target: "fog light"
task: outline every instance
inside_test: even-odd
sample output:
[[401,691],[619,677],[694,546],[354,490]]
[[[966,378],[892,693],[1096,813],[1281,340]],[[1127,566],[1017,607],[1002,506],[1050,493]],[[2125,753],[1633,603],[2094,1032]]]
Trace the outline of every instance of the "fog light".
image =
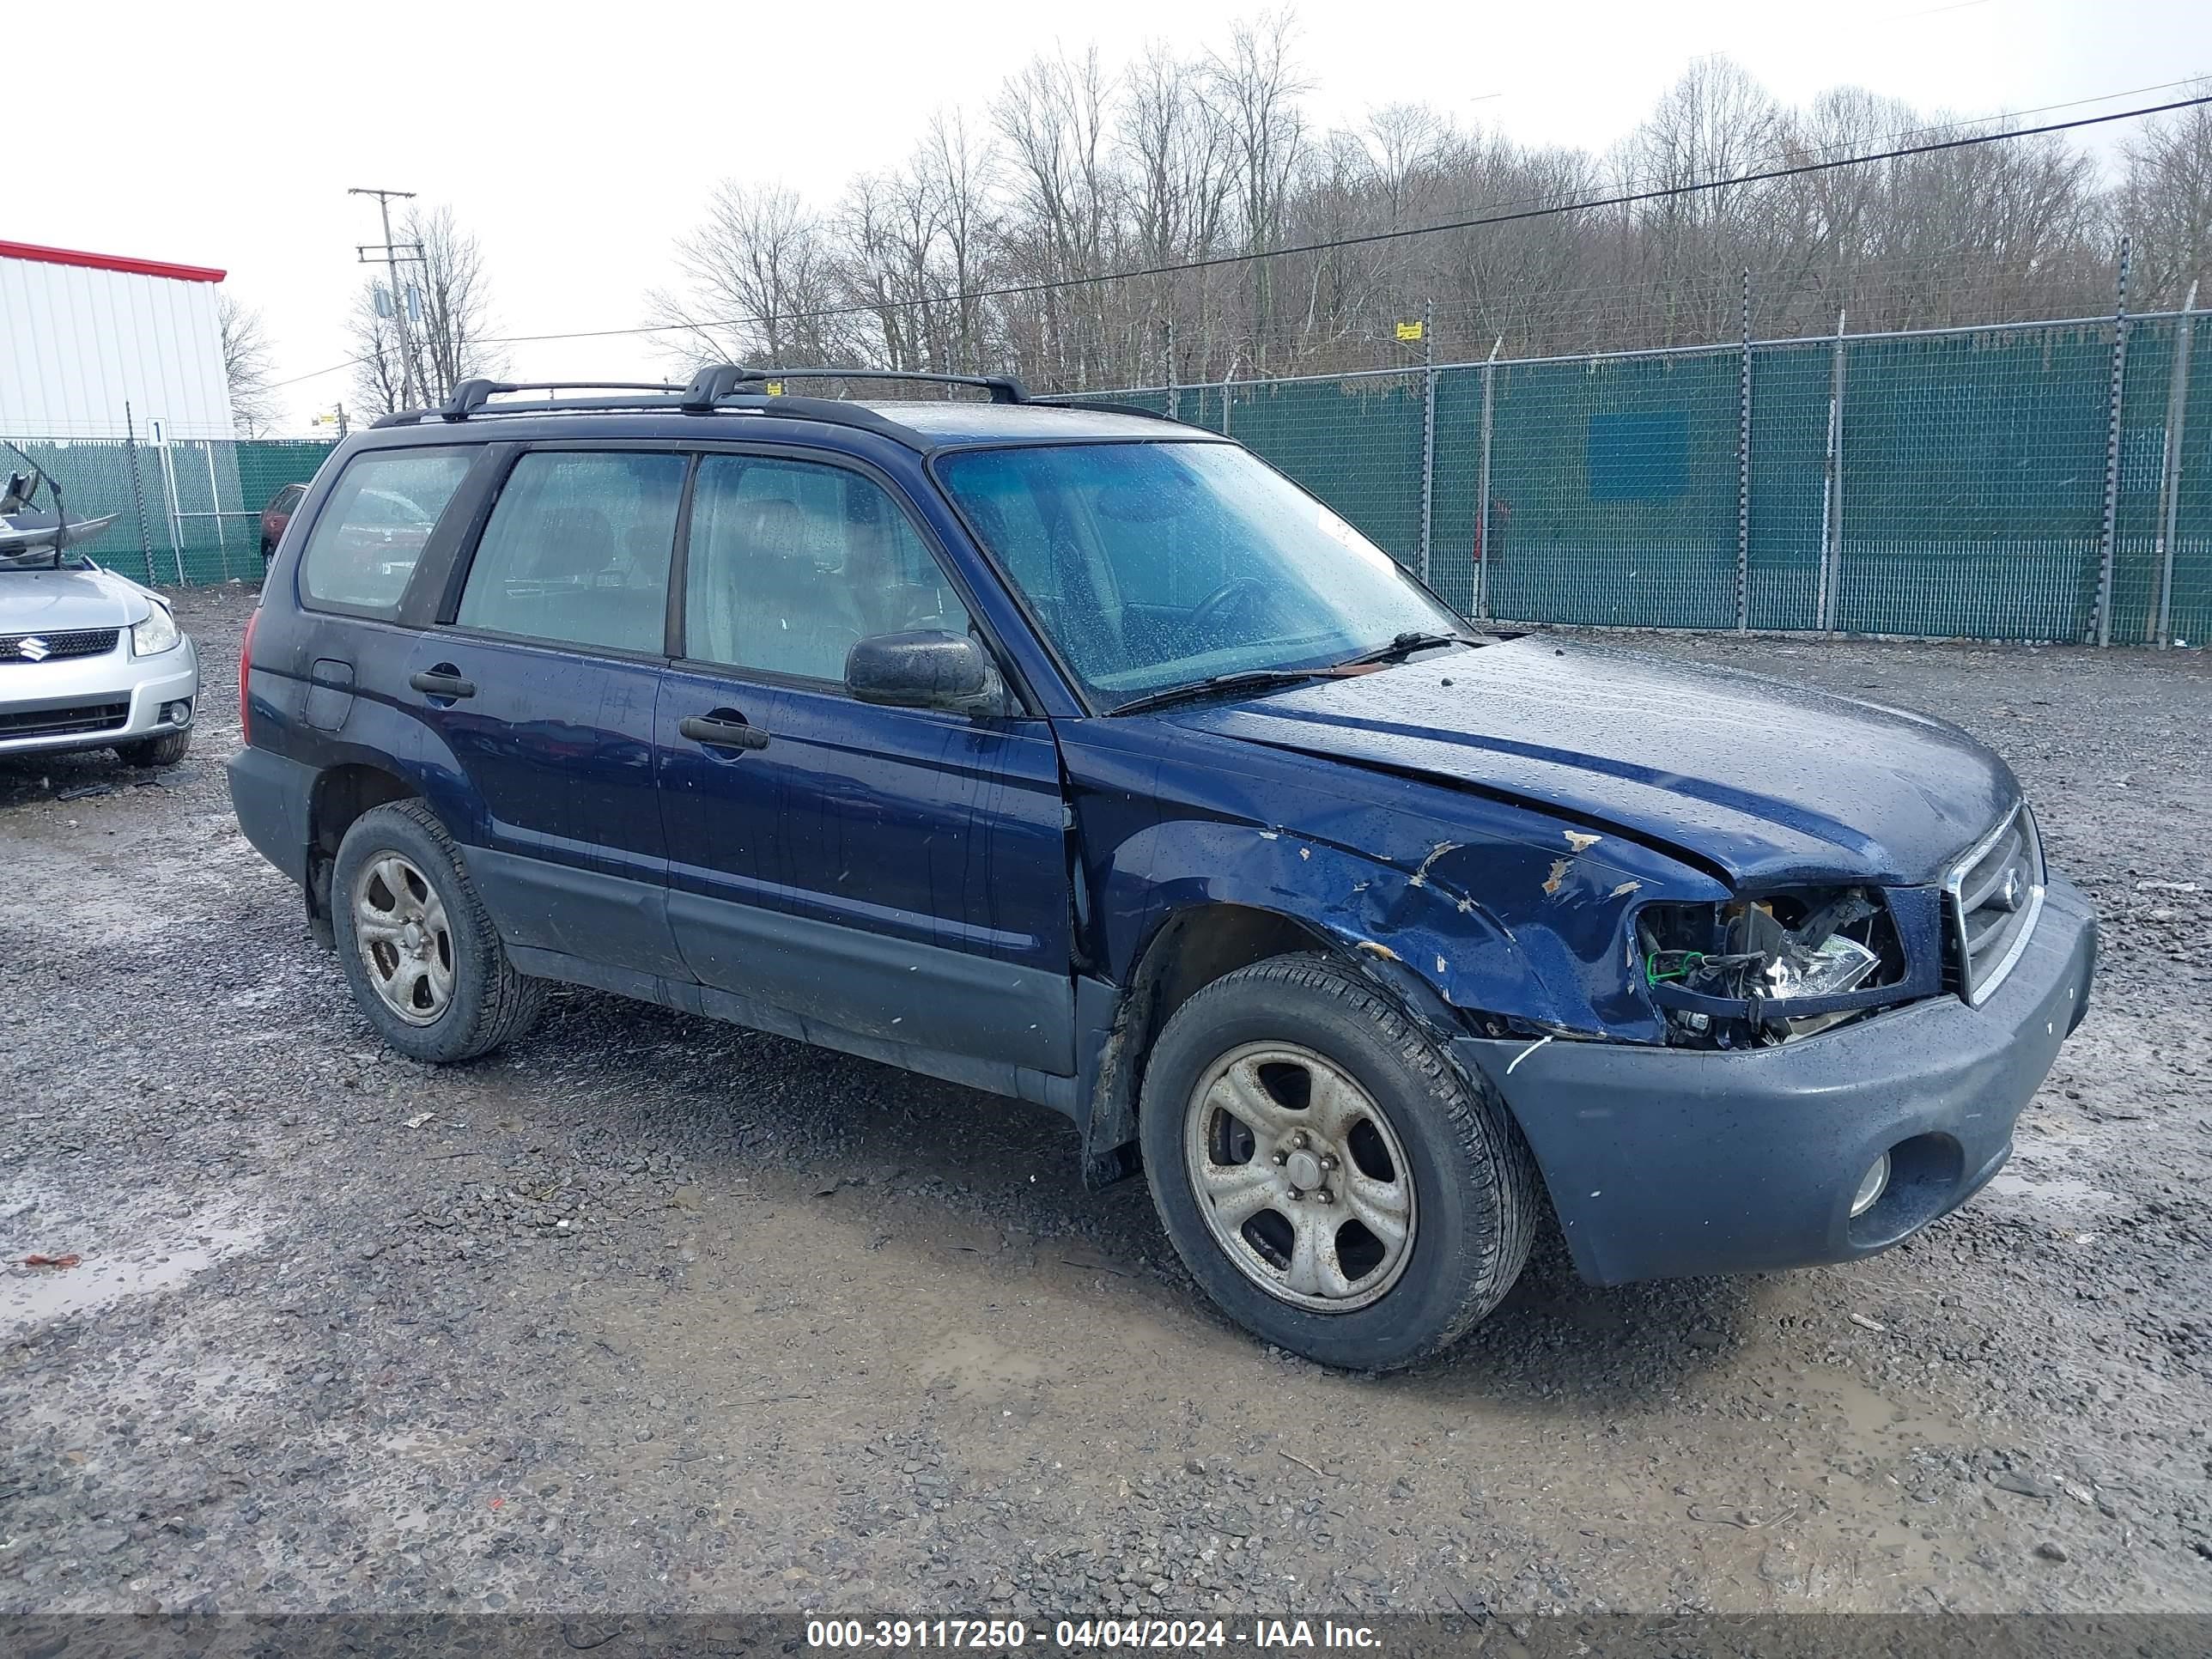
[[183,726],[188,722],[191,714],[191,705],[189,702],[176,702],[162,705],[161,716],[164,721],[173,726]]
[[1863,1214],[1877,1202],[1886,1189],[1892,1170],[1889,1152],[1884,1152],[1863,1175],[1851,1203],[1849,1216],[1855,1218]]

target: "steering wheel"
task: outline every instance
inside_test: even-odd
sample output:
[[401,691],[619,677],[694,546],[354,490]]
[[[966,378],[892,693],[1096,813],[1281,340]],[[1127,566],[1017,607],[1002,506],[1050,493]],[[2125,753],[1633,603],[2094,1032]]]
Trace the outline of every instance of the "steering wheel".
[[1223,583],[1198,603],[1187,619],[1187,625],[1193,635],[1203,635],[1241,605],[1249,605],[1265,595],[1265,585],[1255,577],[1235,577]]

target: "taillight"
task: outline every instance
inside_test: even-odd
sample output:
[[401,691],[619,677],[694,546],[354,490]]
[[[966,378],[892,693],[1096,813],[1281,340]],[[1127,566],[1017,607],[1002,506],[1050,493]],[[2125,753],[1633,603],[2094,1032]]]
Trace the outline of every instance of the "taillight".
[[261,609],[258,605],[250,614],[241,643],[239,662],[239,711],[241,744],[251,746],[249,702],[249,680],[253,639]]

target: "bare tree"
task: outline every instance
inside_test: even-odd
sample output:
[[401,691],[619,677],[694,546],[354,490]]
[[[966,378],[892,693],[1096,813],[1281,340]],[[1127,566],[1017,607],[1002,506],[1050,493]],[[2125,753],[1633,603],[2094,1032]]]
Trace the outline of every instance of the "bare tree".
[[408,211],[402,240],[420,245],[422,261],[416,268],[419,287],[419,317],[411,311],[405,324],[417,351],[417,362],[428,397],[437,400],[463,380],[497,376],[505,371],[506,355],[485,337],[493,327],[490,301],[481,249],[476,238],[459,226],[450,208],[441,207]]
[[[1109,82],[1093,47],[1080,57],[1037,58],[1004,86],[993,106],[993,118],[1008,154],[1010,224],[1000,250],[1017,281],[1066,284],[1111,269],[1118,253],[1120,179],[1115,171],[1109,129]],[[1044,290],[1032,305],[1012,307],[1013,327],[1030,336],[1052,380],[1068,386],[1096,384],[1105,369],[1108,353],[1105,292],[1094,287]]]
[[[1126,75],[1115,132],[1120,161],[1127,179],[1123,193],[1132,257],[1147,269],[1208,258],[1221,251],[1233,178],[1231,137],[1222,111],[1209,99],[1206,65],[1180,58],[1156,41]],[[1179,374],[1215,360],[1217,334],[1230,334],[1215,273],[1194,272],[1153,280],[1147,295],[1151,311],[1184,327]]]
[[1219,245],[1227,200],[1232,183],[1229,132],[1219,109],[1207,100],[1204,65],[1179,58],[1157,41],[1127,73],[1116,129],[1121,157],[1131,175],[1126,199],[1133,221],[1133,254],[1146,264],[1158,264],[1213,252]]
[[[1002,366],[1051,388],[1157,384],[1170,325],[1178,382],[1404,363],[1390,324],[1435,302],[1440,356],[1578,352],[1714,342],[1736,334],[1748,273],[1753,325],[1765,336],[1826,333],[1846,307],[1855,328],[1896,328],[2094,313],[2110,301],[2112,228],[2133,230],[2149,302],[2173,304],[2205,264],[2212,226],[2212,114],[2194,111],[2145,131],[2130,151],[2124,188],[2106,191],[2087,153],[2050,134],[1910,156],[1888,154],[1917,140],[1991,132],[1848,87],[1791,109],[1724,57],[1697,61],[1613,153],[1528,147],[1419,104],[1389,104],[1342,131],[1322,132],[1310,118],[1293,15],[1285,10],[1237,26],[1218,49],[1187,58],[1157,44],[1119,70],[1090,50],[1041,56],[1006,81],[981,112],[939,111],[903,164],[867,171],[823,215],[785,190],[729,183],[680,252],[686,285],[656,309],[692,356],[785,355],[921,370]],[[1834,159],[1855,165],[1771,179],[1774,168]],[[1597,209],[1605,196],[1645,192],[1651,199]]]
[[241,437],[253,439],[264,436],[280,414],[280,402],[270,385],[274,362],[259,310],[247,307],[226,292],[218,295],[218,319],[222,358],[235,431]]
[[357,290],[347,325],[356,356],[355,399],[372,416],[394,412],[418,398],[434,404],[462,380],[498,376],[505,371],[506,355],[489,336],[494,325],[483,254],[475,237],[460,228],[450,208],[410,209],[395,233],[401,244],[419,246],[420,256],[398,264],[400,293],[391,294],[386,278],[372,276]]
[[970,129],[964,115],[957,109],[938,111],[910,169],[929,194],[941,247],[941,277],[953,296],[952,336],[950,367],[959,372],[973,372],[979,364],[980,315],[974,293],[988,267],[991,240],[1000,228],[994,198],[1000,158],[989,139]]
[[677,352],[694,362],[763,360],[767,362],[836,361],[842,318],[835,264],[824,226],[793,191],[780,185],[750,187],[726,179],[714,191],[706,223],[677,244],[683,287],[651,296],[654,321],[678,330]]
[[[1614,158],[1622,194],[1679,191],[1626,209],[1636,254],[1629,276],[1639,283],[1641,305],[1656,325],[1655,344],[1723,338],[1740,305],[1740,283],[1726,282],[1726,273],[1766,264],[1775,192],[1765,184],[1686,191],[1686,187],[1744,177],[1772,166],[1783,155],[1789,131],[1787,112],[1747,73],[1724,56],[1696,60],[1619,149]],[[1718,283],[1698,279],[1709,273],[1723,278]]]
[[908,175],[866,174],[852,181],[830,223],[839,284],[852,302],[873,317],[876,339],[867,354],[878,367],[927,371],[933,365],[935,285],[931,267],[938,238],[938,222],[926,189]]
[[[1213,97],[1224,115],[1235,157],[1244,249],[1253,252],[1279,243],[1294,183],[1306,152],[1309,131],[1300,101],[1311,88],[1294,63],[1295,14],[1288,9],[1234,27],[1229,48],[1208,60]],[[1264,367],[1274,322],[1274,262],[1262,259],[1251,265],[1252,326],[1255,362]]]
[[[2192,283],[2212,277],[2212,106],[2200,105],[2150,121],[2126,150],[2126,172],[2114,209],[2121,227],[2133,235],[2142,294],[2149,306],[2179,307]],[[2212,81],[2203,81],[2191,88],[2197,94],[2212,91]]]

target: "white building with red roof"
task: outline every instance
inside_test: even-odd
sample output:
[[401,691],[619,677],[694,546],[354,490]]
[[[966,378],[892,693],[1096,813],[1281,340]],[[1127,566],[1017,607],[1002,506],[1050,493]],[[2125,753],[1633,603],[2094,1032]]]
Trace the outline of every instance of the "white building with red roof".
[[231,439],[234,429],[222,354],[217,297],[222,270],[0,240],[0,436],[59,439],[121,438],[128,417],[142,442],[160,433],[170,439]]

